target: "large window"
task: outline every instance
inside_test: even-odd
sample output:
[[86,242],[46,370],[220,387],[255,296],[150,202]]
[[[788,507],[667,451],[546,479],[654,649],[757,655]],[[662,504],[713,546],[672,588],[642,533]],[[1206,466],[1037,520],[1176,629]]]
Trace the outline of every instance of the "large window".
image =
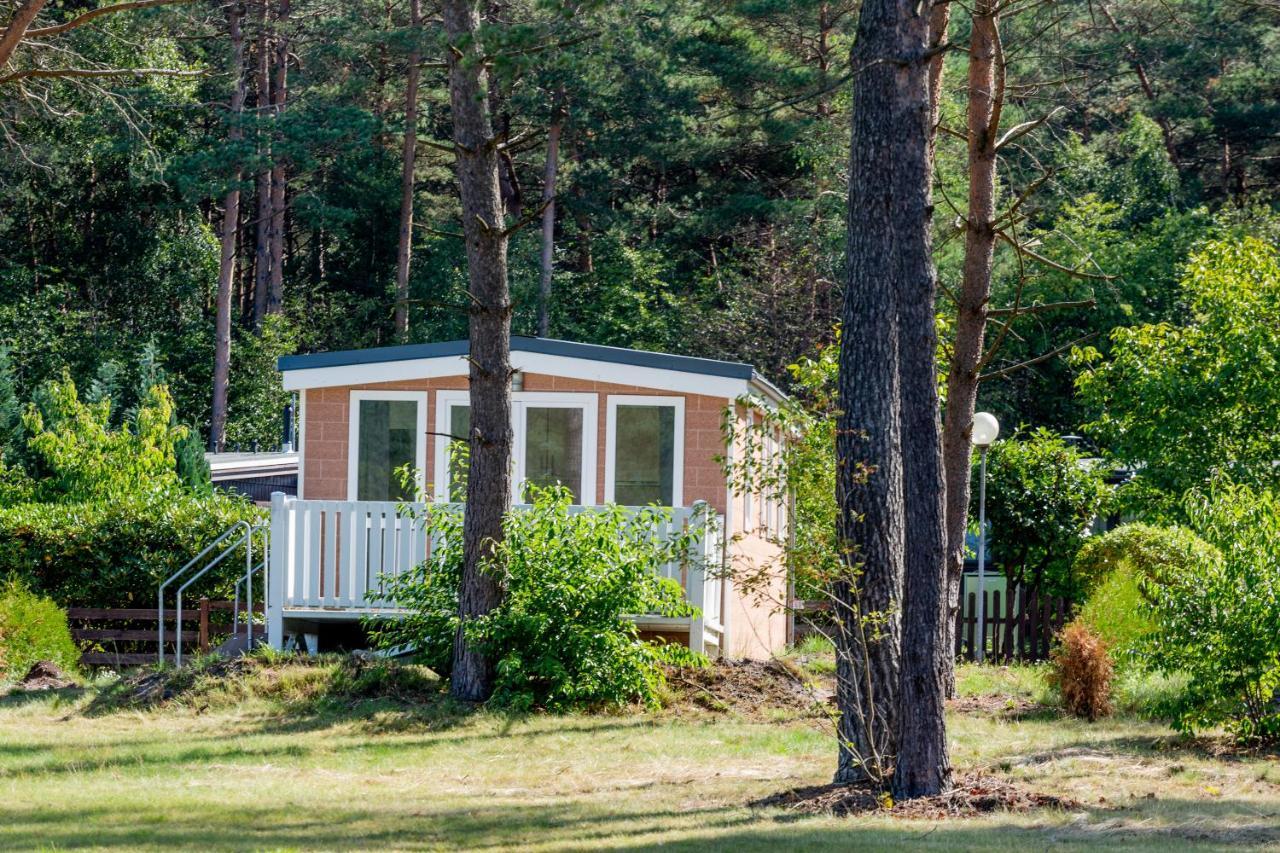
[[421,478],[425,464],[425,423],[426,395],[415,392],[352,392],[351,412],[348,495],[354,500],[388,501],[414,500],[417,496],[415,482],[403,483],[399,472],[406,466]]
[[682,506],[683,430],[683,398],[611,396],[608,403],[608,454],[606,462],[606,500],[623,505],[636,506],[655,504],[666,506]]
[[[519,502],[525,500],[525,485],[548,486],[559,484],[571,490],[574,503],[594,504],[596,499],[596,413],[599,398],[593,394],[561,394],[537,392],[517,392],[513,394],[512,423],[514,443],[513,500]],[[436,467],[436,493],[452,501],[465,499],[466,453],[450,449],[458,444],[442,436],[437,444]],[[437,430],[453,437],[468,437],[470,429],[469,395],[461,391],[443,391],[438,394]]]

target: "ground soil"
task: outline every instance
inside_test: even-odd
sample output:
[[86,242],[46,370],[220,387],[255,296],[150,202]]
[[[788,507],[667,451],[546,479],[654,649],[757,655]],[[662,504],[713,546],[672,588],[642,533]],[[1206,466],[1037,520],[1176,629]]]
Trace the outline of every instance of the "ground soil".
[[805,717],[829,717],[831,689],[800,669],[781,659],[763,660],[718,660],[705,667],[673,668],[666,673],[671,694],[667,708],[676,713],[703,712],[732,713],[752,720]]
[[941,795],[894,803],[879,787],[871,785],[826,785],[795,788],[751,802],[750,806],[783,808],[799,814],[829,814],[837,816],[848,816],[878,813],[909,819],[949,819],[973,817],[994,812],[1023,812],[1045,808],[1064,810],[1078,808],[1080,804],[1067,798],[1043,794],[986,774],[970,773],[958,777],[951,790]]
[[28,691],[58,690],[76,686],[76,682],[68,676],[53,661],[40,661],[33,665],[27,673],[16,685],[17,689]]
[[947,701],[947,708],[953,712],[1000,717],[1017,718],[1039,713],[1053,713],[1056,709],[1049,706],[1020,697],[1007,695],[994,694],[957,697]]

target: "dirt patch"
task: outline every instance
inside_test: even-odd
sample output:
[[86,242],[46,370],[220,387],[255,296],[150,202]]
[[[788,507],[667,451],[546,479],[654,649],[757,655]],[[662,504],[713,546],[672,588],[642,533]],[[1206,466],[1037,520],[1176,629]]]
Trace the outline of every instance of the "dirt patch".
[[777,719],[781,717],[826,717],[830,715],[831,691],[826,685],[813,682],[810,676],[783,661],[774,659],[766,661],[746,660],[719,660],[706,667],[668,669],[667,680],[673,694],[667,707],[674,712],[697,712],[732,713],[752,719]]
[[1079,803],[1071,799],[1032,791],[997,777],[972,772],[958,777],[952,789],[944,794],[894,803],[879,787],[872,785],[828,785],[801,787],[753,801],[748,805],[758,808],[781,808],[796,814],[828,814],[838,816],[852,816],[879,813],[898,818],[935,820],[968,818],[995,812],[1026,812],[1038,809],[1078,809]]
[[1017,718],[1040,714],[1057,713],[1053,707],[1023,697],[998,694],[967,696],[958,697],[947,701],[946,706],[951,712]]
[[76,682],[68,676],[53,661],[40,661],[33,665],[23,678],[16,684],[16,689],[31,692],[64,689],[77,686]]

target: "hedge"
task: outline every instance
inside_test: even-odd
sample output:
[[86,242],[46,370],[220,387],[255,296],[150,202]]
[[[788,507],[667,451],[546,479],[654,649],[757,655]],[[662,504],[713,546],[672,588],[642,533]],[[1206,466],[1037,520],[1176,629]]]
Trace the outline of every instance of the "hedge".
[[[175,488],[158,493],[80,503],[34,503],[0,508],[0,577],[15,577],[63,606],[123,607],[154,606],[158,585],[236,521],[265,519],[265,512],[244,499],[220,493],[197,494]],[[230,557],[187,592],[192,596],[227,597],[245,566],[243,554]]]

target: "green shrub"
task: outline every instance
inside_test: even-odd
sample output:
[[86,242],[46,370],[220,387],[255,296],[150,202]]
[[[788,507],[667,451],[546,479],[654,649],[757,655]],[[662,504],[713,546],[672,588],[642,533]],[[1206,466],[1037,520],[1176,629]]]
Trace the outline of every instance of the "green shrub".
[[1084,591],[1073,569],[1072,558],[1084,543],[1090,522],[1099,514],[1110,493],[1101,468],[1088,462],[1079,451],[1046,430],[1037,430],[1024,438],[998,442],[988,452],[987,517],[996,535],[990,540],[992,558],[1013,582],[1039,588],[1043,592],[1080,601]]
[[[652,532],[665,513],[655,507],[632,514],[618,506],[573,514],[570,494],[564,489],[535,491],[531,508],[508,514],[504,522],[504,538],[488,570],[501,572],[507,593],[499,608],[467,625],[468,636],[481,644],[497,665],[493,704],[520,710],[539,708],[556,711],[656,702],[664,683],[663,663],[693,663],[696,658],[684,648],[641,641],[629,614],[653,613],[674,618],[693,614],[677,582],[657,576],[656,568],[688,551],[690,538],[681,532],[664,541],[655,539]],[[392,595],[414,614],[402,622],[375,627],[375,640],[384,648],[407,642],[417,643],[431,663],[440,664],[451,654],[456,621],[457,582],[461,561],[460,510],[438,506],[422,521],[438,545],[429,561],[393,583]]]
[[1214,548],[1186,528],[1177,526],[1163,527],[1140,523],[1129,523],[1116,528],[1104,534],[1089,538],[1077,553],[1074,562],[1074,572],[1089,593],[1112,573],[1121,568],[1129,568],[1135,577],[1155,579],[1172,568],[1189,569],[1216,558]]
[[1087,540],[1075,558],[1074,572],[1089,593],[1077,619],[1099,634],[1108,646],[1114,664],[1122,670],[1141,662],[1140,643],[1156,628],[1150,601],[1143,591],[1145,585],[1155,583],[1171,573],[1184,574],[1218,558],[1217,550],[1189,530],[1181,527],[1161,527],[1133,522]]
[[[70,503],[33,503],[0,508],[0,576],[14,576],[63,605],[111,607],[153,605],[158,584],[236,521],[261,519],[263,512],[246,500],[221,493],[194,494],[175,487],[161,491],[118,498]],[[187,592],[194,598],[202,594],[225,598],[236,577],[244,572],[244,559],[232,556]]]
[[1145,643],[1152,663],[1165,673],[1184,673],[1189,680],[1176,713],[1175,726],[1188,733],[1223,725],[1242,740],[1270,741],[1280,739],[1280,708],[1275,691],[1280,683],[1280,496],[1222,482],[1208,490],[1189,493],[1184,506],[1195,532],[1219,550],[1217,557],[1195,565],[1168,567],[1155,582],[1143,583],[1143,592],[1151,600],[1157,628]]
[[1126,565],[1116,569],[1095,587],[1078,613],[1075,622],[1085,626],[1100,637],[1108,648],[1113,664],[1122,669],[1138,661],[1137,654],[1139,641],[1153,631],[1155,626],[1148,604],[1141,591],[1140,579],[1131,568]]
[[64,374],[63,379],[45,384],[22,416],[26,444],[20,454],[27,472],[36,482],[36,499],[44,502],[114,499],[178,485],[175,446],[189,434],[187,429],[174,423],[173,401],[165,385],[150,386],[130,423],[115,429],[112,424],[110,398],[87,404],[80,399],[75,384]]
[[50,599],[37,595],[16,580],[12,579],[0,586],[0,681],[14,680],[22,677],[34,663],[44,660],[52,661],[65,671],[74,672],[79,658],[79,653],[70,633],[65,613]]

